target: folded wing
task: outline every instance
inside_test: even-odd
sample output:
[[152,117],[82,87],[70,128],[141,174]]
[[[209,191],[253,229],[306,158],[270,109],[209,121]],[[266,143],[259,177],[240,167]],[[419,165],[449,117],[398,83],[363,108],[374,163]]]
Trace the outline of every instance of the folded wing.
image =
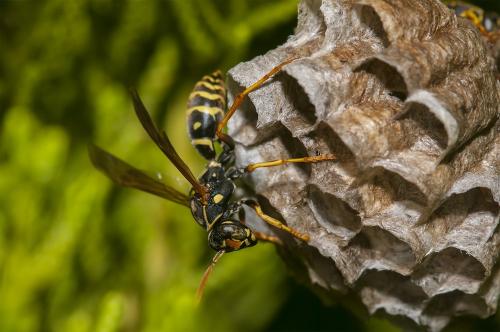
[[119,185],[126,187],[134,188],[166,199],[179,204],[189,207],[189,197],[173,188],[149,176],[142,171],[132,166],[95,145],[90,145],[88,147],[90,159],[95,167],[101,171],[114,182]]

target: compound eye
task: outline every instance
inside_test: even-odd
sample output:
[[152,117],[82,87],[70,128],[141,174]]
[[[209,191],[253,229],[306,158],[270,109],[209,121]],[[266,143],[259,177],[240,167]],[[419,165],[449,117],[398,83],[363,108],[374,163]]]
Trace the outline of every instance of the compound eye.
[[223,223],[221,229],[223,235],[225,239],[239,240],[239,241],[243,240],[247,237],[247,233],[243,227],[239,225],[232,223]]

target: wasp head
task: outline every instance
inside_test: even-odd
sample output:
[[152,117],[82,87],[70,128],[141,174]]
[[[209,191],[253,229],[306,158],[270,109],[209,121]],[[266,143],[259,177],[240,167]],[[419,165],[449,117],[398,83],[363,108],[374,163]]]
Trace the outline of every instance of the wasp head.
[[210,247],[217,251],[221,251],[230,252],[253,246],[258,242],[253,232],[249,228],[237,221],[231,220],[226,220],[216,224],[208,235],[208,239]]

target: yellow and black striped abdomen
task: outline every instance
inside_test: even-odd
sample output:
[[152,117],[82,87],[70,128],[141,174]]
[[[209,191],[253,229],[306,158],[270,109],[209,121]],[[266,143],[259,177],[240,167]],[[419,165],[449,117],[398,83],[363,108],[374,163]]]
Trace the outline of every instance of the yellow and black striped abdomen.
[[216,131],[218,123],[222,120],[226,107],[226,91],[223,76],[219,70],[209,75],[203,77],[195,86],[192,93],[190,94],[187,106],[187,123],[189,136],[192,144],[201,155],[206,159],[211,160],[215,158],[214,140],[216,139]]

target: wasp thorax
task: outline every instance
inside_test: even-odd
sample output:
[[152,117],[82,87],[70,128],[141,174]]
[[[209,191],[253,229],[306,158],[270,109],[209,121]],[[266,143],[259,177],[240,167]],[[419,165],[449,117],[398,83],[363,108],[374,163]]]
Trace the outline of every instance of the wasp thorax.
[[234,251],[253,246],[257,243],[256,237],[248,227],[236,221],[230,220],[217,223],[209,233],[208,238],[210,247],[217,251],[222,250],[229,252]]

